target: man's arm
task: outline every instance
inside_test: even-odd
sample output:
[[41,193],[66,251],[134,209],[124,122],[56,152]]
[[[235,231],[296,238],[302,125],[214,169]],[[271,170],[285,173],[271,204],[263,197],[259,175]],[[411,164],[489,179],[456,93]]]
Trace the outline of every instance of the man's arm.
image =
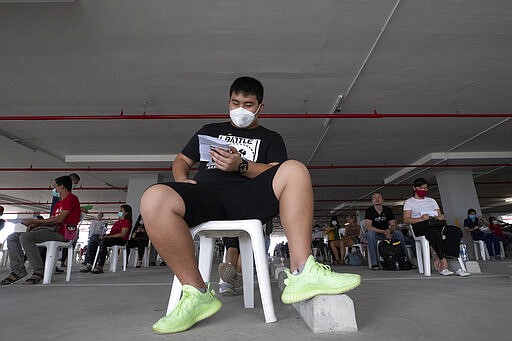
[[197,183],[195,180],[189,179],[190,170],[195,163],[195,161],[189,158],[183,154],[179,153],[173,162],[172,166],[172,170],[173,176],[176,182],[182,182],[195,184]]
[[41,226],[52,226],[57,225],[63,223],[70,212],[69,210],[63,210],[58,214],[60,215],[55,216],[45,219],[26,219],[21,222],[28,227],[27,230],[30,230],[36,227]]
[[368,219],[365,219],[364,222],[365,222],[365,226],[368,231],[375,231],[373,232],[384,234],[385,232],[385,230],[379,229],[373,226],[372,224],[372,220]]
[[[225,151],[220,149],[215,149],[211,151],[212,160],[215,162],[217,169],[228,172],[238,172],[238,168],[242,161],[242,157],[238,151],[234,147],[230,147],[230,152]],[[247,171],[244,176],[251,179],[255,177],[274,166],[278,164],[278,162],[274,162],[267,164],[248,161],[248,167]]]

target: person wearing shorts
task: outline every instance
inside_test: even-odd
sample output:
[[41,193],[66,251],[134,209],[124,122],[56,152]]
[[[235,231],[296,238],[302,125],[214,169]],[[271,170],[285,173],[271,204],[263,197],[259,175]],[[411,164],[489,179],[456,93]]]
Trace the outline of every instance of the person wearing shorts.
[[[315,262],[311,254],[311,225],[313,217],[313,192],[309,172],[302,162],[287,159],[285,145],[280,135],[259,125],[258,116],[263,110],[263,87],[259,81],[250,77],[239,77],[231,85],[228,102],[229,122],[207,124],[196,133],[173,162],[172,170],[175,182],[153,185],[146,190],[141,199],[141,212],[149,236],[161,256],[183,285],[183,293],[176,308],[152,326],[156,333],[175,333],[189,329],[197,322],[215,314],[222,306],[209,284],[204,282],[198,269],[189,228],[210,220],[260,219],[263,224],[279,213],[290,247],[290,269],[287,273],[286,286],[281,297],[283,302],[289,304],[309,299],[320,294],[340,294],[360,285],[360,275],[333,273],[329,268]],[[207,135],[229,142],[229,150],[212,147],[209,154],[211,161],[200,161],[199,135]],[[199,161],[199,168],[193,179],[189,178],[190,169]]]

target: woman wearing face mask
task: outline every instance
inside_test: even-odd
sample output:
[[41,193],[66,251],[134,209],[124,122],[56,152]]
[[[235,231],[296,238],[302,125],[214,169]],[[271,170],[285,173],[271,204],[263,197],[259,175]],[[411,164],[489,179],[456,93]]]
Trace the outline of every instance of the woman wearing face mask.
[[476,215],[476,209],[468,209],[468,217],[464,221],[464,226],[471,235],[473,240],[481,240],[485,242],[488,252],[491,258],[493,257],[497,260],[501,259],[500,247],[499,240],[494,234],[485,232],[480,229],[484,224],[489,225],[482,217],[478,218]]
[[97,264],[94,269],[87,268],[80,271],[83,272],[87,272],[87,269],[92,273],[97,274],[103,273],[103,267],[107,254],[107,247],[118,245],[124,246],[128,241],[132,225],[132,208],[128,205],[121,205],[118,214],[118,219],[111,228],[110,233],[99,238],[99,245],[100,249]]
[[[341,257],[341,249],[344,248],[342,241],[341,242],[339,231],[341,227],[336,216],[332,216],[329,227],[323,232],[328,235],[328,243],[331,250],[334,256],[334,260],[333,260],[332,264],[337,265],[345,265],[344,261]],[[344,255],[344,250],[343,253]]]
[[[426,196],[428,189],[428,182],[423,178],[417,178],[413,185],[414,196],[405,201],[403,211],[404,212],[403,219],[405,224],[411,224],[415,235],[418,236],[425,236],[434,250],[434,267],[440,274],[446,276],[455,274],[448,269],[447,256],[455,258],[459,256],[459,247],[462,236],[462,232],[458,227],[449,225],[442,227],[443,228],[429,226],[429,220],[434,219],[445,220],[444,216],[435,200]],[[470,274],[460,269],[455,272],[460,276],[466,276]]]

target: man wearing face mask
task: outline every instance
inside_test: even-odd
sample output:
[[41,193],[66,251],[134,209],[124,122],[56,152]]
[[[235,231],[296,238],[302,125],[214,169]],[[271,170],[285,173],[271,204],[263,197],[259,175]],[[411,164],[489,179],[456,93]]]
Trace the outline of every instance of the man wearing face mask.
[[78,198],[71,193],[72,187],[72,183],[69,176],[64,176],[55,179],[54,188],[61,198],[53,210],[50,218],[46,219],[26,219],[21,222],[28,227],[26,232],[17,232],[13,233],[7,238],[7,242],[9,257],[11,264],[11,272],[8,277],[2,280],[1,285],[5,285],[13,283],[27,275],[26,269],[24,265],[23,249],[33,269],[33,275],[25,281],[25,284],[38,284],[43,280],[44,264],[38,248],[36,244],[51,240],[60,241],[65,241],[66,229],[74,227],[76,228],[80,219],[80,206]]
[[[333,273],[329,268],[316,263],[311,255],[311,225],[313,218],[313,191],[309,173],[306,167],[298,161],[288,160],[285,145],[280,135],[259,125],[258,116],[263,110],[263,85],[252,77],[240,77],[232,83],[229,93],[228,107],[230,122],[206,124],[196,133],[173,162],[172,169],[175,182],[155,185],[147,189],[141,198],[141,210],[147,233],[161,256],[183,284],[183,294],[176,308],[152,326],[156,333],[176,333],[190,328],[197,322],[215,314],[222,306],[208,283],[204,283],[198,269],[189,228],[210,220],[258,219],[265,223],[279,213],[289,245],[290,255],[290,270],[287,274],[286,285],[281,298],[284,303],[293,303],[305,300],[320,294],[337,294],[353,289],[360,284],[360,275]],[[190,169],[200,160],[198,134],[207,135],[227,141],[230,145],[229,151],[214,148],[210,153],[212,161],[201,162],[193,180],[189,178]]]
[[501,252],[500,247],[499,240],[494,234],[490,233],[486,233],[480,229],[484,224],[488,225],[486,221],[482,217],[478,218],[476,215],[476,209],[468,209],[468,217],[464,221],[464,226],[471,235],[473,240],[481,240],[485,242],[488,252],[491,258],[495,258],[497,260],[501,260]]

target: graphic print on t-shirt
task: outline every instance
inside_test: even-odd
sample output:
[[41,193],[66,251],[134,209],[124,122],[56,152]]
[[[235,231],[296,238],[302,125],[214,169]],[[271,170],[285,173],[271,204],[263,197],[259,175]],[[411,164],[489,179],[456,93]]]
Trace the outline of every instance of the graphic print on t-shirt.
[[[241,137],[230,135],[219,135],[218,138],[230,143],[230,145],[237,149],[237,150],[245,160],[256,162],[258,158],[259,152],[259,147],[262,139],[253,138]],[[207,169],[212,169],[216,168],[214,162],[209,162],[206,166]]]

